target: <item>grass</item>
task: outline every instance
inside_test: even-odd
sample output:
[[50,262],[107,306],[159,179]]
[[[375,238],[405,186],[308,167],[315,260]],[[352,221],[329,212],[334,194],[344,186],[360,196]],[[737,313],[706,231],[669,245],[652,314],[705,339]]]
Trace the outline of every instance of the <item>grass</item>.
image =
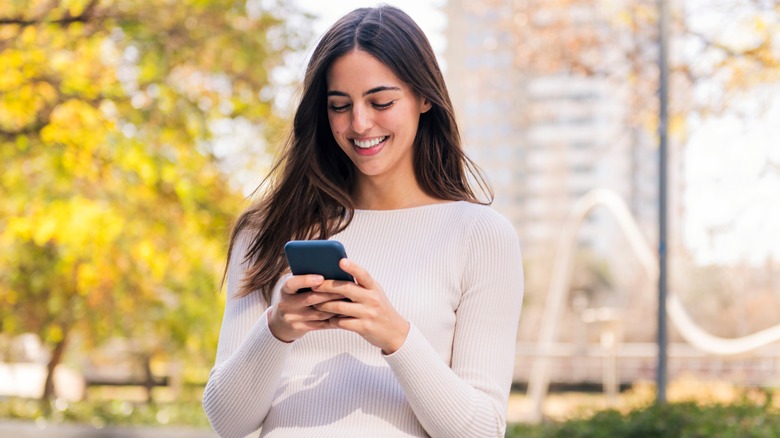
[[[653,404],[653,391],[651,385],[636,385],[632,390],[622,393],[616,407],[608,408],[603,395],[590,393],[550,394],[545,405],[546,422],[536,425],[520,423],[510,412],[507,437],[595,438],[606,437],[678,437],[682,438],[717,437],[780,438],[780,406],[771,389],[741,389],[722,383],[683,381],[670,386],[669,397],[670,403],[663,405]],[[135,393],[107,388],[91,388],[85,401],[71,402],[56,400],[46,406],[35,400],[13,398],[0,401],[0,418],[28,420],[40,423],[73,423],[90,424],[98,428],[110,426],[182,426],[198,428],[210,428],[200,402],[202,387],[192,386],[174,396],[161,392],[154,394],[157,402],[147,404]],[[514,405],[518,401],[527,403],[520,394],[513,394]]]
[[147,403],[140,398],[126,391],[128,388],[90,388],[86,400],[73,402],[57,399],[48,404],[37,400],[14,398],[0,400],[0,418],[37,421],[39,423],[73,423],[90,424],[98,428],[109,426],[181,426],[200,428],[210,428],[200,401],[201,387],[185,389],[176,399],[166,396],[159,397],[162,401]]

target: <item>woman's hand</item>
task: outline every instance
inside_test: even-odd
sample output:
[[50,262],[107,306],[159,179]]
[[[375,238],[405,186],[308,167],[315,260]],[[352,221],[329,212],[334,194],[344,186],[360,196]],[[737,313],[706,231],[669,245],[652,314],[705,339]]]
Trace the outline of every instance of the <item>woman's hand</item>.
[[314,308],[328,301],[344,299],[337,294],[320,292],[299,292],[300,289],[319,287],[325,280],[321,275],[300,275],[291,277],[282,285],[279,303],[272,307],[268,319],[269,329],[276,338],[284,342],[291,342],[314,330],[331,328],[328,320],[335,315],[326,311]]
[[335,294],[340,298],[346,298],[350,301],[338,299],[327,300],[313,306],[318,310],[334,316],[326,320],[330,327],[348,330],[357,333],[373,345],[379,347],[384,354],[392,354],[402,346],[405,341],[409,331],[409,322],[398,313],[391,305],[380,285],[369,275],[367,271],[353,262],[345,258],[341,260],[339,264],[342,269],[353,276],[358,284],[344,281],[325,280],[312,289],[319,293]]

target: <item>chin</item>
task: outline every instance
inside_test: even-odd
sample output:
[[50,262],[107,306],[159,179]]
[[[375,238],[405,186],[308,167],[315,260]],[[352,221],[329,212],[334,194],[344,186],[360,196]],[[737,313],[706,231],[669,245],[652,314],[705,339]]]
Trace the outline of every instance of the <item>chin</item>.
[[382,174],[382,172],[377,170],[371,169],[365,169],[357,168],[358,172],[362,175],[368,177],[374,177],[378,176]]

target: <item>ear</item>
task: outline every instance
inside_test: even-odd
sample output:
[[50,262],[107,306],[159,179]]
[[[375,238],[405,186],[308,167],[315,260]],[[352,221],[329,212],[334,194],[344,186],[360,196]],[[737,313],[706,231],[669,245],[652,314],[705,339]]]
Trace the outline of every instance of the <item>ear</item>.
[[427,98],[423,98],[423,100],[420,108],[420,112],[421,114],[425,113],[431,109],[432,108],[432,104],[431,103]]

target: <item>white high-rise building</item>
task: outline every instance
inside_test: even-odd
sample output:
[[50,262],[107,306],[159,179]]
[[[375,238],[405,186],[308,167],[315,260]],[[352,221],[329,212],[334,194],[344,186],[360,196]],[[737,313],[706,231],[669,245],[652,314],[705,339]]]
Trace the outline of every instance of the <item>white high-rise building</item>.
[[[657,160],[654,139],[639,128],[628,124],[634,96],[628,80],[629,66],[617,67],[612,77],[576,75],[561,72],[535,76],[527,73],[533,69],[519,56],[523,43],[517,30],[518,2],[510,0],[465,1],[450,0],[445,7],[448,22],[446,37],[447,80],[459,120],[466,150],[485,171],[496,193],[495,207],[510,219],[518,231],[526,259],[547,259],[552,256],[564,220],[576,200],[591,189],[604,188],[614,190],[626,201],[648,239],[655,242],[657,218]],[[609,260],[625,258],[621,236],[609,214],[597,208],[587,220],[580,233],[580,244]],[[604,21],[594,20],[583,25],[604,26]],[[583,22],[593,17],[580,11],[578,16]],[[621,82],[621,73],[627,78]]]

